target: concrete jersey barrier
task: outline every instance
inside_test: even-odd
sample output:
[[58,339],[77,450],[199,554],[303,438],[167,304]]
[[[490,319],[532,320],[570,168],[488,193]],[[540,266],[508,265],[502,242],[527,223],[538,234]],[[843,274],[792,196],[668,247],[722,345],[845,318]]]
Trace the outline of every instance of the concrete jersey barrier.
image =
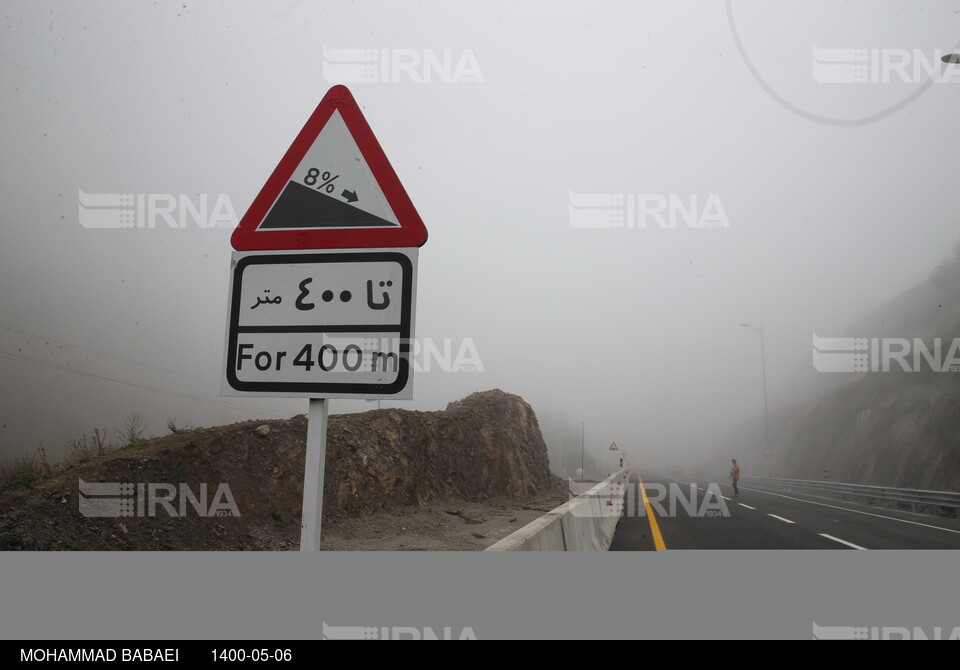
[[618,522],[620,518],[629,475],[628,470],[621,470],[587,491],[573,497],[567,502],[487,548],[486,551],[608,551]]

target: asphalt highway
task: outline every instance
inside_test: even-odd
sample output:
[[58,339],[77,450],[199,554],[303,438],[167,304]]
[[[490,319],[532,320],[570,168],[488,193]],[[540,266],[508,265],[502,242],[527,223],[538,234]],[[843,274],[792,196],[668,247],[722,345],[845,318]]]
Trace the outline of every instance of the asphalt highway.
[[789,493],[752,482],[740,485],[740,495],[735,497],[730,482],[637,470],[632,474],[625,502],[625,514],[619,521],[610,551],[736,549],[740,550],[765,549],[888,550],[920,549],[960,549],[960,519],[921,514],[806,494]]

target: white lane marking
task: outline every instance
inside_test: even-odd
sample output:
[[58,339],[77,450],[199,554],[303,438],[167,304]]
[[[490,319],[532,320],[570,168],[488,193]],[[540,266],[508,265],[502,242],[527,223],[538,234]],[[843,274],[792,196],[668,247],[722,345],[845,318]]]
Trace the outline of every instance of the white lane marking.
[[894,517],[873,513],[822,503],[797,498],[785,495],[757,489],[744,489],[760,493],[788,499],[809,504],[875,517],[933,529],[941,530],[949,533],[960,534],[960,530],[955,530]]
[[767,515],[771,517],[779,520],[785,523],[790,524],[794,524],[795,522],[785,518],[773,514],[769,514]]
[[742,504],[743,503],[738,503],[740,506],[750,510],[755,510],[755,508],[748,505]]
[[818,534],[823,537],[836,542],[850,547],[854,549],[861,550],[867,550],[866,548],[843,540],[824,533]]
[[732,501],[732,499],[725,496],[721,496],[724,500],[728,501]]

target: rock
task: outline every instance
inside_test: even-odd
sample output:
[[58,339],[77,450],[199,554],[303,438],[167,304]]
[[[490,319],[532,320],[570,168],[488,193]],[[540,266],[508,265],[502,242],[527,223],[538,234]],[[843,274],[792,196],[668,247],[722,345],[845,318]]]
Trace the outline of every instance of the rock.
[[497,390],[472,394],[462,400],[450,403],[444,412],[415,412],[397,409],[331,417],[329,428],[324,509],[340,511],[338,516],[360,516],[404,506],[424,505],[446,494],[480,502],[497,496],[524,498],[553,486],[545,446],[534,411],[521,397]]
[[270,435],[271,431],[270,427],[267,425],[262,425],[257,428],[255,432],[262,437],[266,437]]

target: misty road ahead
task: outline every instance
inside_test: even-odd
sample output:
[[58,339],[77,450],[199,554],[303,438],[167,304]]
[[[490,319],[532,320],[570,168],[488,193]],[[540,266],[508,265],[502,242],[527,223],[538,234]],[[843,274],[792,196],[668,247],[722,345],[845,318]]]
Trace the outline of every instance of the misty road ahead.
[[[735,498],[729,483],[693,477],[677,479],[658,473],[640,471],[639,475],[646,487],[648,501],[655,517],[653,524],[646,514],[636,472],[632,474],[626,514],[620,521],[610,549],[614,551],[644,551],[660,549],[775,549],[879,550],[906,549],[960,549],[960,519],[939,517],[889,509],[803,494],[788,494],[760,488],[753,483],[740,486],[741,494]],[[674,515],[669,512],[669,496],[660,501],[663,513],[657,510],[654,494],[669,490],[687,495],[691,484],[697,487],[694,510],[705,510],[705,515],[690,514],[681,501],[676,502]],[[710,516],[716,505],[704,505],[704,501],[717,503],[707,489],[718,483],[728,515]]]

